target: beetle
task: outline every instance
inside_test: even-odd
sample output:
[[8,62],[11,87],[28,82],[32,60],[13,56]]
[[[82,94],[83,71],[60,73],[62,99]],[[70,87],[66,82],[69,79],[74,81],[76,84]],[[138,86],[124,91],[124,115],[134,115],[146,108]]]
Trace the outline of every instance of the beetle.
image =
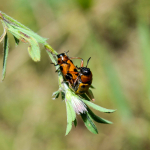
[[79,57],[70,57],[70,59],[68,55],[67,57],[67,51],[66,53],[62,53],[57,55],[57,59],[58,57],[57,62],[58,64],[55,65],[60,65],[60,66],[56,71],[56,72],[60,69],[65,79],[74,87],[76,85],[78,76],[79,76],[78,70],[77,69],[73,63],[71,59],[80,59],[82,60],[81,63],[83,60],[83,59]]
[[83,67],[83,62],[81,62],[81,66],[79,69],[77,66],[77,68],[79,71],[78,79],[77,80],[77,84],[75,88],[75,93],[81,95],[85,93],[93,100],[94,100],[94,97],[92,93],[91,92],[90,90],[89,92],[89,87],[91,86],[92,82],[92,76],[93,76],[91,71],[89,67],[88,69],[87,66],[91,57],[90,57],[87,62],[87,63],[86,67]]

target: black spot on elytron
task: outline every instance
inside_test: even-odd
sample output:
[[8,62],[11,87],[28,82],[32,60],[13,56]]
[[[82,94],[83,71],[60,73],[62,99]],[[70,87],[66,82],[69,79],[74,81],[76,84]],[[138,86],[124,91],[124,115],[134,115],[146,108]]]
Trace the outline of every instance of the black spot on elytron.
[[78,72],[76,68],[75,67],[74,72]]
[[72,74],[68,73],[66,74],[71,77],[72,77]]
[[81,88],[85,88],[87,86],[83,85],[82,84]]
[[61,66],[60,65],[60,70],[63,71],[63,67]]
[[65,77],[68,81],[69,80],[72,79],[72,75],[69,73],[67,73]]
[[64,64],[69,64],[67,62],[62,60],[63,65]]

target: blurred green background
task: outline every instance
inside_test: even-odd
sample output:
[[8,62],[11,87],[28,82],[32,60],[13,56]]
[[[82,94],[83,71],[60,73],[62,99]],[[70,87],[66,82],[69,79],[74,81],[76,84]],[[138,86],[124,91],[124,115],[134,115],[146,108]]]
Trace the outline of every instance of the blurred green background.
[[[110,114],[105,114],[94,111],[96,114],[113,122],[113,125],[96,124],[100,133],[97,136],[89,132],[84,125],[79,115],[78,118],[78,126],[71,131],[65,138],[66,120],[66,111],[65,104],[60,98],[52,101],[52,93],[58,89],[57,76],[55,69],[43,47],[41,47],[41,61],[37,63],[33,62],[29,56],[27,50],[27,44],[20,43],[16,48],[13,37],[9,33],[10,49],[8,59],[6,76],[5,81],[0,83],[0,150],[67,150],[87,150],[91,149],[96,150],[146,150],[150,149],[150,54],[150,1],[146,0],[142,1],[138,0],[73,0],[74,1],[66,0],[38,0],[34,1],[24,0],[10,0],[6,1],[0,0],[0,10],[27,26],[40,35],[48,39],[48,43],[59,53],[69,50],[69,56],[78,56],[83,58],[86,62],[89,57],[93,57],[90,61],[89,66],[93,73],[93,85],[97,88],[93,91],[96,100],[95,103],[106,108],[117,109],[116,113]],[[2,69],[3,45],[1,42],[0,47],[0,71]],[[78,59],[73,62],[79,66],[80,62]],[[0,23],[0,35],[4,32]]]

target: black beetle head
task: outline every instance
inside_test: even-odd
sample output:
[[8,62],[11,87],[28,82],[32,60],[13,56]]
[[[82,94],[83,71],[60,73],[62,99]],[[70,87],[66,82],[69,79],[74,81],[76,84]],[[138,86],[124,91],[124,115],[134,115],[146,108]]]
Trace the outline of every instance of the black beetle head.
[[91,73],[90,69],[85,67],[81,67],[80,70],[82,74],[87,76],[91,74]]
[[62,54],[58,54],[57,57],[60,58],[65,56],[65,53],[60,53]]

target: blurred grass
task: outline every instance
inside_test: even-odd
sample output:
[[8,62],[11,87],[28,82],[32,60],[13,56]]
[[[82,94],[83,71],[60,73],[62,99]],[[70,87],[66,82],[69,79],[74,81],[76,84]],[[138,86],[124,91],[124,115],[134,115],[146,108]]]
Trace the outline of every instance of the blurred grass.
[[[122,150],[131,150],[135,149],[140,150],[147,150],[150,146],[149,142],[150,140],[149,106],[150,74],[149,66],[150,62],[150,43],[150,30],[149,32],[150,25],[149,21],[150,13],[150,1],[147,0],[143,1],[138,0],[124,1],[115,0],[109,1],[88,0],[60,1],[49,0],[27,1],[23,0],[9,1],[1,1],[0,10],[19,21],[44,37],[49,38],[48,42],[52,47],[60,53],[69,50],[69,56],[77,56],[81,57],[86,61],[91,55],[89,66],[93,73],[93,85],[97,88],[93,90],[96,101],[95,103],[107,108],[113,109],[117,109],[117,112],[110,114],[103,114],[96,112],[99,115],[113,122],[113,125],[108,125],[96,124],[100,133],[95,136],[86,129],[80,117],[78,117],[78,126],[72,130],[68,136],[64,137],[66,125],[66,114],[65,103],[60,99],[53,101],[51,97],[52,93],[58,89],[57,78],[54,67],[50,63],[50,61],[45,51],[41,48],[41,60],[38,64],[32,61],[27,52],[27,45],[20,43],[17,48],[13,38],[9,33],[10,49],[8,59],[6,77],[5,81],[0,83],[0,149],[4,150],[8,150],[12,149],[17,150],[21,150],[33,149],[31,150],[51,149],[55,150],[62,149],[83,150],[87,149]],[[2,65],[3,47],[0,43],[0,62]],[[75,60],[74,62],[79,65],[81,61]],[[2,27],[0,24],[0,34],[2,34]],[[1,64],[0,70],[3,69]]]

